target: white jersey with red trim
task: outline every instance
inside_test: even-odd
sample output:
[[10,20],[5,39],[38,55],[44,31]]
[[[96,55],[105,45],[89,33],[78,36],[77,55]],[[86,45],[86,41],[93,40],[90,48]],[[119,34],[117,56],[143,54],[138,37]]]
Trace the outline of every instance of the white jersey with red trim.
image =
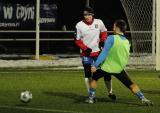
[[107,30],[103,22],[101,21],[103,20],[98,19],[94,19],[92,24],[90,25],[89,25],[82,21],[78,22],[76,26],[76,40],[81,40],[87,47],[92,49],[92,53],[97,52],[99,52],[100,51],[99,46],[100,37],[100,33],[103,32],[107,31]]

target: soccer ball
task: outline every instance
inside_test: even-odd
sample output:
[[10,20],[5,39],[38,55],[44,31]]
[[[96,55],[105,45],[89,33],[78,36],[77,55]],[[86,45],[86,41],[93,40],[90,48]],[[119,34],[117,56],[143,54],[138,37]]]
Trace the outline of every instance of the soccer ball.
[[24,91],[20,93],[20,101],[24,103],[29,103],[32,99],[32,93],[29,91]]

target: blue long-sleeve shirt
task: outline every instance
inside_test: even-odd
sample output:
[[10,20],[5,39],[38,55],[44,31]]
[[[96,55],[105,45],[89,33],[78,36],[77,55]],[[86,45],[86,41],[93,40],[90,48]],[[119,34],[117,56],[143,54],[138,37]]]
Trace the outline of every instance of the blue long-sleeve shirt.
[[111,36],[108,36],[107,40],[105,42],[104,47],[102,51],[98,57],[94,65],[97,69],[99,65],[104,61],[108,54],[108,53],[114,42],[114,40],[113,35],[109,35]]
[[[108,36],[107,40],[105,42],[104,47],[102,51],[98,57],[94,65],[97,69],[101,63],[105,60],[108,54],[111,47],[113,46],[114,42],[114,35],[109,35],[111,36]],[[126,39],[123,35],[119,37],[123,38],[122,39],[126,40]]]

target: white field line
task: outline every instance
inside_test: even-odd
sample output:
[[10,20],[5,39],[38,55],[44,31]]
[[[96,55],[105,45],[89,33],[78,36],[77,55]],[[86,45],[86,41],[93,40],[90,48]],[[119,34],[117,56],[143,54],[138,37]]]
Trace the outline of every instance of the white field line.
[[71,111],[64,110],[52,109],[46,109],[40,108],[28,107],[24,107],[14,106],[0,105],[0,108],[11,109],[25,110],[29,110],[38,111],[48,112],[52,112],[65,113],[87,113],[89,112],[85,112]]

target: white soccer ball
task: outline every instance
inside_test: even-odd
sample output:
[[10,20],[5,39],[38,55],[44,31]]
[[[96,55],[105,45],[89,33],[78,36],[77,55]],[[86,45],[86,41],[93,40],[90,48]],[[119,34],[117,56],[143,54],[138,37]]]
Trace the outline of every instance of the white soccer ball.
[[24,103],[29,103],[32,99],[32,93],[29,91],[24,91],[20,93],[20,101]]

